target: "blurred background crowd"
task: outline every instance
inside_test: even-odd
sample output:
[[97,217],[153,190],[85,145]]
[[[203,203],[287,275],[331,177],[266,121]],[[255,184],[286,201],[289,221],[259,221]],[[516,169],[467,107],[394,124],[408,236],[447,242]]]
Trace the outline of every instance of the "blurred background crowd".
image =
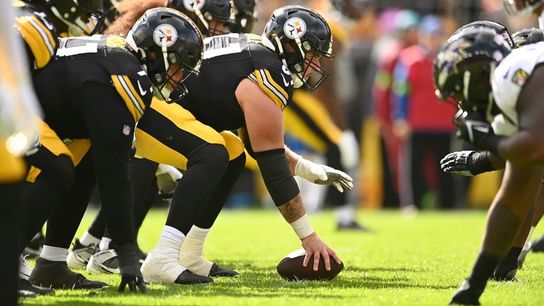
[[[339,207],[334,202],[351,202],[355,207],[374,208],[399,208],[409,211],[424,209],[460,209],[470,207],[488,207],[498,188],[501,172],[485,173],[476,177],[461,177],[442,173],[439,160],[450,152],[470,148],[457,139],[451,119],[456,111],[456,105],[437,100],[432,81],[432,66],[434,58],[443,43],[458,27],[475,20],[491,20],[507,25],[512,34],[519,29],[537,26],[537,20],[530,16],[514,17],[507,15],[503,8],[503,0],[308,0],[304,1],[256,0],[257,19],[252,33],[261,34],[266,21],[275,8],[291,4],[299,4],[311,7],[324,15],[331,26],[334,37],[335,60],[327,69],[331,74],[325,83],[314,94],[324,106],[330,117],[339,130],[352,132],[357,142],[357,162],[354,169],[344,169],[356,178],[356,189],[345,199],[334,199],[333,192],[327,192],[326,188],[299,181],[308,211],[316,211],[328,206]],[[246,171],[242,174],[229,199],[226,207],[237,208],[273,205],[254,165],[249,162]],[[286,144],[307,158],[327,163],[327,150],[315,150],[311,140],[305,139],[296,125],[286,127]],[[174,189],[162,186],[160,191],[165,195]],[[286,125],[292,124],[286,118]]]
[[[360,162],[356,174],[358,184],[353,201],[366,208],[391,207],[411,210],[429,208],[446,209],[488,206],[499,185],[500,173],[490,173],[475,177],[456,177],[442,173],[439,164],[440,159],[449,152],[462,149],[472,149],[456,138],[451,119],[456,110],[454,104],[442,103],[435,97],[432,82],[432,62],[441,45],[455,29],[471,21],[484,19],[496,21],[508,26],[512,33],[520,29],[537,25],[536,19],[529,17],[512,17],[507,15],[502,6],[502,0],[355,0],[339,1],[319,0],[297,1],[268,0],[257,2],[258,21],[253,29],[253,33],[261,33],[265,21],[275,8],[288,4],[304,4],[322,12],[333,26],[333,32],[337,37],[334,27],[341,26],[346,36],[339,51],[335,43],[335,67],[326,82],[334,84],[335,95],[327,95],[337,101],[321,101],[340,104],[345,117],[330,115],[341,129],[351,129],[359,142],[360,152]],[[242,206],[267,202],[257,176],[248,171],[241,179],[230,200],[230,206]],[[327,199],[320,190],[306,190],[303,185],[302,191],[306,193],[305,204],[314,210],[327,204]],[[287,128],[287,144],[303,154],[319,157],[319,152],[315,152],[296,137],[291,137]]]

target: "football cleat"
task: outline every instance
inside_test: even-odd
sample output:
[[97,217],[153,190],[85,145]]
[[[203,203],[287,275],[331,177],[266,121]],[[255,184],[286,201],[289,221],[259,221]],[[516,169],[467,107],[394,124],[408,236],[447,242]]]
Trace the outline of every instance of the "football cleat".
[[215,263],[213,263],[209,273],[209,277],[235,277],[240,275],[237,271],[222,267]]
[[467,278],[463,283],[453,297],[449,304],[452,305],[480,305],[479,298],[483,292],[483,289],[475,289],[471,287],[469,282]]
[[92,243],[87,246],[82,245],[78,239],[75,239],[72,248],[69,252],[67,258],[67,264],[70,269],[86,269],[87,264],[91,256],[96,253],[97,249],[97,244]]
[[337,230],[340,231],[354,231],[367,232],[370,230],[356,221],[354,219],[353,221],[347,222],[338,222],[337,226]]
[[42,232],[40,231],[35,235],[25,248],[23,252],[23,255],[28,256],[31,258],[35,258],[39,256],[41,253],[41,251],[45,242],[45,238]]
[[54,290],[49,288],[40,287],[32,285],[29,281],[21,278],[19,278],[18,281],[18,292],[20,297],[34,297],[37,295],[49,295],[54,294]]
[[68,269],[66,262],[49,261],[40,257],[36,260],[36,264],[29,279],[32,284],[36,286],[60,289],[101,289],[109,286],[105,283],[86,279],[83,275],[74,272]]
[[100,251],[91,256],[87,264],[86,269],[90,274],[120,274],[119,262],[116,251],[113,249],[106,250]]
[[209,283],[214,282],[212,278],[205,276],[198,275],[188,270],[179,263],[179,253],[175,250],[172,252],[168,252],[171,250],[165,250],[161,248],[155,248],[149,252],[141,268],[142,274],[146,282],[160,283],[193,284]]
[[25,256],[20,256],[19,261],[19,278],[21,278],[25,280],[28,280],[33,269],[28,263]]

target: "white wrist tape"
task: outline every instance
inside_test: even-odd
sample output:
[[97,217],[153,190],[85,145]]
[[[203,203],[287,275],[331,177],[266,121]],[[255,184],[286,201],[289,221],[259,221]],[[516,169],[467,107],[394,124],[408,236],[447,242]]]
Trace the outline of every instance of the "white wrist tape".
[[303,239],[307,237],[313,233],[314,231],[311,225],[307,216],[305,213],[302,217],[295,221],[290,224],[299,238]]

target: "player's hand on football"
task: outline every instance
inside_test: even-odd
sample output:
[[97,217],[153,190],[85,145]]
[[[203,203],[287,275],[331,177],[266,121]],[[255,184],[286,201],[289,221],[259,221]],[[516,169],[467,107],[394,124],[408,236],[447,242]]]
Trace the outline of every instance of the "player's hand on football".
[[472,155],[479,154],[475,151],[465,151],[459,151],[450,153],[440,160],[440,165],[443,172],[448,173],[466,176],[472,176],[475,174],[471,172],[471,167],[473,163]]
[[325,165],[317,164],[303,158],[300,158],[297,163],[295,170],[295,175],[299,176],[309,181],[317,184],[326,185],[333,185],[339,192],[343,192],[344,190],[348,190],[353,188],[353,179],[347,174],[341,171]]
[[303,262],[303,266],[306,267],[310,263],[313,257],[313,270],[318,272],[319,265],[321,258],[321,256],[324,261],[325,267],[328,272],[332,269],[330,264],[331,256],[339,265],[341,262],[340,258],[337,256],[336,252],[320,239],[318,235],[315,232],[310,235],[302,239],[302,245],[306,252],[306,255]]

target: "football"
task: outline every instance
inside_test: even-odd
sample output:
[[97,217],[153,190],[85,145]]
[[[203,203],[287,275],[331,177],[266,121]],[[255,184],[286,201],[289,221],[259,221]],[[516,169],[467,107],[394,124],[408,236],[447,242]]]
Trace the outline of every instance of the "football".
[[325,270],[325,265],[323,259],[320,260],[319,266],[317,271],[313,271],[313,259],[311,259],[306,267],[302,266],[306,253],[304,249],[300,249],[291,253],[281,260],[277,266],[277,273],[283,278],[288,281],[317,280],[332,280],[343,270],[344,266],[342,262],[339,264],[331,258],[331,270],[329,271]]

